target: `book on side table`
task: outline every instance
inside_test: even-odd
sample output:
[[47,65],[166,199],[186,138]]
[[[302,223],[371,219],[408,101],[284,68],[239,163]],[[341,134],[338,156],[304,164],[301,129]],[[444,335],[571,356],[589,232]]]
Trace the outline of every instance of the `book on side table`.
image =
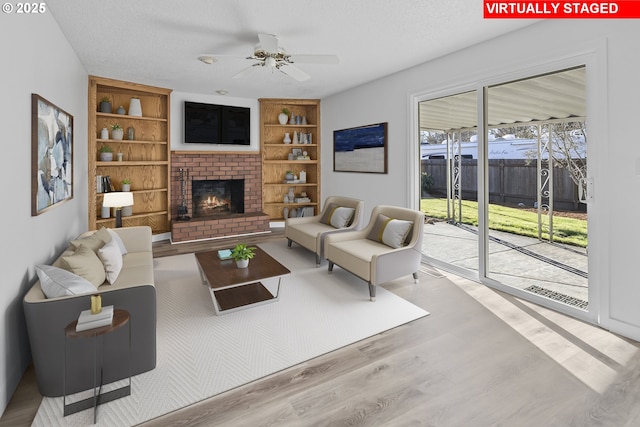
[[103,307],[101,311],[95,314],[91,314],[91,310],[83,310],[80,315],[76,327],[76,332],[87,330],[104,326],[111,325],[112,323],[114,311],[113,305]]

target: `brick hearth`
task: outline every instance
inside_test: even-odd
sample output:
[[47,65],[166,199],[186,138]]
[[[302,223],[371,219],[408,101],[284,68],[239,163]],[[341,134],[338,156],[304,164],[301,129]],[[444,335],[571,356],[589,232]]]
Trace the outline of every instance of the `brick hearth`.
[[[207,153],[171,152],[171,215],[172,219],[171,232],[171,238],[173,242],[182,242],[205,239],[263,232],[269,231],[269,216],[262,212],[261,158],[259,153],[241,154],[218,154],[214,152]],[[188,170],[189,176],[186,182],[186,191],[185,204],[188,209],[188,215],[192,216],[191,180],[245,179],[244,209],[246,211],[242,214],[231,214],[227,217],[218,217],[214,219],[202,218],[187,220],[178,220],[178,207],[182,201],[182,191],[180,181],[180,168]]]

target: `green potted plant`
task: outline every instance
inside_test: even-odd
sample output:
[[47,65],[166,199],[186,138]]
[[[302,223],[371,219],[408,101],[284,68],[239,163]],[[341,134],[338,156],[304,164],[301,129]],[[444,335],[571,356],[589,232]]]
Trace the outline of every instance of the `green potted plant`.
[[108,145],[102,145],[100,148],[100,161],[112,161],[113,159],[113,152],[112,148]]
[[131,187],[131,180],[128,178],[124,178],[122,181],[122,191],[126,192],[130,191]]
[[249,265],[249,260],[255,256],[255,247],[249,247],[245,244],[236,244],[234,248],[231,251],[231,258],[235,260],[238,268],[245,268]]
[[282,108],[281,111],[278,116],[278,120],[281,125],[286,125],[289,119],[289,110],[285,107],[286,108]]
[[106,97],[101,98],[99,106],[100,110],[100,112],[105,113],[112,113],[112,106],[111,101],[109,97],[105,96]]
[[124,135],[124,131],[122,127],[117,123],[111,125],[112,135],[112,139],[117,140],[122,140]]

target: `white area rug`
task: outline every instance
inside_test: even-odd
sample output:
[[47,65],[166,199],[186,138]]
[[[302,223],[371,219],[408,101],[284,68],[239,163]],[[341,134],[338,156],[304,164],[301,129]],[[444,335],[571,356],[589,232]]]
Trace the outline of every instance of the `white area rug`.
[[[98,426],[130,426],[149,420],[387,330],[427,315],[425,311],[378,286],[376,302],[370,302],[367,283],[336,267],[332,275],[327,274],[326,263],[315,269],[315,255],[299,247],[288,249],[285,240],[259,245],[293,273],[284,279],[277,302],[219,316],[214,315],[212,302],[208,289],[202,285],[194,255],[190,254],[155,259],[155,276],[158,300],[157,367],[152,371],[132,377],[132,395],[98,406]],[[62,398],[44,398],[32,425],[39,426],[85,426],[93,423],[93,410],[88,410],[66,417],[62,417]],[[405,280],[414,280],[409,276]]]

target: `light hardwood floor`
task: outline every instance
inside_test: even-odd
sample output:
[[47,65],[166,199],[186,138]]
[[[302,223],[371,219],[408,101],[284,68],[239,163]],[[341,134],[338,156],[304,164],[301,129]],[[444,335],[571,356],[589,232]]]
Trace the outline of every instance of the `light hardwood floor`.
[[[431,315],[162,417],[148,422],[143,426],[316,426],[320,425],[465,426],[640,426],[640,344],[560,314],[446,273],[439,277],[423,273],[417,286],[410,277],[391,282],[384,287],[428,311]],[[1,420],[1,425],[19,426],[30,425],[40,400],[31,369],[26,374]],[[154,243],[154,256],[164,256],[228,246],[234,240],[174,245]],[[241,240],[253,242],[284,238],[280,230],[270,234]]]

